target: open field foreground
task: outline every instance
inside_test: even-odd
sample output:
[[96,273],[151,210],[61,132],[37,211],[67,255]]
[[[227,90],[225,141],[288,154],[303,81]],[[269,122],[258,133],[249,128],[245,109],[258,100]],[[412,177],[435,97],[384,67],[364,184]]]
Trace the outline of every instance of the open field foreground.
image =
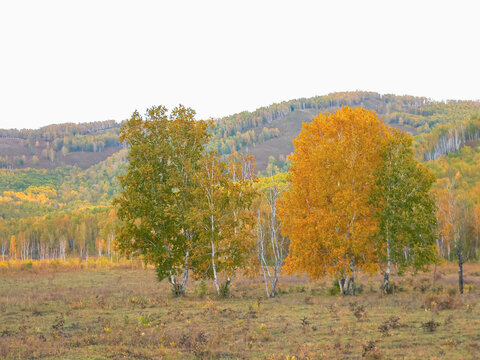
[[140,268],[82,269],[65,271],[28,268],[0,271],[0,358],[5,359],[197,359],[345,359],[476,359],[480,358],[480,307],[478,303],[480,284],[480,265],[466,265],[466,295],[456,295],[456,269],[452,264],[437,269],[436,288],[432,288],[433,273],[395,278],[398,290],[394,295],[384,296],[378,291],[380,278],[359,277],[361,294],[354,297],[332,295],[332,280],[313,281],[296,277],[282,277],[280,281],[281,294],[276,299],[266,299],[261,280],[233,279],[231,297],[222,300],[216,296],[212,284],[190,281],[185,298],[173,298],[168,282],[158,283],[153,270]]

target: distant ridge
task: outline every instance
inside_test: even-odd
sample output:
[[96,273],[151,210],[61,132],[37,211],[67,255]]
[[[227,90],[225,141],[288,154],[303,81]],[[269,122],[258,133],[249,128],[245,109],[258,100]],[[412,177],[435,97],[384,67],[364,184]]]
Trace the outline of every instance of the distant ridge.
[[[216,120],[211,140],[207,146],[207,150],[215,150],[224,155],[239,151],[255,155],[258,170],[266,169],[270,157],[283,158],[293,151],[292,141],[299,133],[303,122],[308,122],[320,112],[332,112],[343,106],[360,107],[375,111],[390,125],[417,137],[417,151],[419,156],[429,160],[457,149],[467,142],[477,139],[477,124],[470,121],[479,113],[480,101],[435,101],[426,97],[420,97],[357,91],[332,93],[324,96],[294,99],[262,107],[252,112],[243,112],[224,117]],[[52,169],[64,165],[74,165],[86,169],[104,160],[122,148],[118,140],[120,122],[109,121],[74,124],[70,123],[50,125],[34,130],[0,130],[0,168],[37,168]],[[455,134],[455,129],[463,129],[470,131],[461,142],[448,138],[448,133]]]

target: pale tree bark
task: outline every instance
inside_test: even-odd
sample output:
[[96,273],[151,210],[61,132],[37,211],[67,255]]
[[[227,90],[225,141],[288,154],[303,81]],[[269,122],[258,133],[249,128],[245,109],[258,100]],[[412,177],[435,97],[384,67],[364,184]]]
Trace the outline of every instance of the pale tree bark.
[[5,261],[5,254],[7,250],[7,247],[5,242],[2,242],[1,246],[2,256],[2,261]]
[[176,278],[174,274],[170,274],[169,281],[172,287],[172,293],[176,296],[181,296],[185,295],[186,288],[189,272],[189,265],[188,261],[189,257],[189,251],[187,251],[185,256],[184,267],[183,277],[182,282],[181,284],[177,283]]
[[183,280],[182,278],[181,294],[183,295],[185,294],[186,288],[189,272],[188,261],[189,257],[189,253],[187,250],[185,257],[184,267]]
[[338,281],[339,282],[340,294],[343,296],[354,296],[355,294],[354,272],[355,270],[354,263],[353,259],[350,263],[350,272],[347,276],[347,272],[348,271],[344,270],[342,276]]
[[214,243],[215,242],[211,241],[211,257],[212,265],[213,277],[217,292],[218,295],[220,295],[220,287],[219,287],[217,275],[215,261],[215,248]]
[[383,293],[390,293],[392,289],[391,288],[390,278],[391,268],[392,263],[391,258],[390,239],[387,238],[387,266],[384,275],[384,280],[382,288]]
[[60,239],[59,250],[59,256],[61,260],[65,261],[66,259],[66,239],[62,238]]
[[451,233],[450,235],[453,241],[453,243],[457,257],[458,265],[459,287],[459,291],[462,295],[464,290],[463,273],[463,246],[462,239],[460,233],[458,214],[459,210],[459,205],[457,202],[457,197],[455,192],[456,178],[451,178],[447,186],[447,194],[448,196],[447,201],[448,203],[446,221]]
[[269,279],[271,279],[271,275],[270,275],[268,267],[265,260],[264,239],[263,229],[261,221],[260,210],[259,208],[258,213],[257,233],[258,235],[258,246],[257,244],[258,251],[258,255],[260,262],[261,269],[263,274],[267,297],[270,297],[269,286],[268,287],[269,284],[267,278],[267,272],[268,274]]
[[283,264],[283,237],[280,241],[279,230],[279,226],[277,216],[277,204],[280,194],[287,189],[285,188],[281,189],[278,183],[274,179],[271,175],[272,185],[268,190],[267,200],[270,210],[270,215],[271,247],[273,258],[273,276],[270,272],[265,256],[265,252],[264,235],[261,218],[259,209],[257,214],[258,220],[258,246],[258,253],[265,282],[267,297],[275,297],[279,274],[281,267]]

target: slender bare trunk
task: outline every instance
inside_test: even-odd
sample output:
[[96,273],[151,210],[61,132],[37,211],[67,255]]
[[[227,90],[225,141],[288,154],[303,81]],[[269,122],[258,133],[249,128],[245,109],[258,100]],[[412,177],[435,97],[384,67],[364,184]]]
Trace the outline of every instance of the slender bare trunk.
[[463,271],[463,259],[461,245],[459,242],[457,245],[456,253],[457,252],[458,265],[459,269],[458,271],[459,279],[459,291],[462,295],[464,291]]
[[188,264],[189,255],[189,251],[187,251],[185,256],[184,271],[181,289],[181,294],[183,295],[185,294],[188,277],[189,273]]
[[258,238],[258,255],[260,262],[260,266],[262,270],[266,292],[267,297],[270,297],[269,289],[268,285],[267,274],[268,268],[265,261],[264,254],[264,237],[262,224],[261,221],[260,210],[259,208],[257,212],[258,218],[257,228]]
[[220,287],[219,287],[217,275],[215,261],[215,249],[213,241],[211,241],[211,245],[212,253],[211,251],[212,265],[213,275],[215,286],[216,286],[217,294],[220,295]]
[[185,256],[184,269],[182,283],[180,284],[177,283],[175,276],[173,273],[170,276],[169,281],[171,284],[172,288],[172,292],[176,297],[185,295],[186,287],[188,278],[189,270],[188,260],[189,258],[189,252],[187,251]]
[[383,283],[382,288],[383,293],[386,294],[390,293],[392,289],[391,288],[390,279],[389,279],[391,271],[391,254],[390,243],[390,239],[387,238],[387,266],[386,270],[384,274],[384,279]]
[[340,292],[342,296],[354,296],[355,294],[354,273],[354,263],[355,262],[351,261],[350,266],[350,273],[348,277],[346,271],[344,271],[342,277],[338,280],[339,284]]
[[479,238],[479,232],[477,231],[476,241],[475,246],[475,257],[478,261],[478,254]]

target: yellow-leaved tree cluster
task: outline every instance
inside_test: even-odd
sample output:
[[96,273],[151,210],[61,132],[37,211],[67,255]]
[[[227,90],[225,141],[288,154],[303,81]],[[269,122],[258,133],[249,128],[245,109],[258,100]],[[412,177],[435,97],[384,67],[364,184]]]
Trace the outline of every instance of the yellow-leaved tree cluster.
[[305,273],[314,278],[329,274],[338,279],[341,294],[355,294],[354,275],[356,270],[375,272],[381,265],[385,274],[384,291],[390,291],[389,277],[391,265],[395,263],[402,268],[409,266],[421,267],[435,260],[435,242],[436,224],[434,203],[429,194],[434,178],[426,168],[414,161],[411,138],[388,127],[379,120],[374,112],[358,108],[344,107],[334,113],[316,116],[311,123],[304,124],[301,132],[294,142],[295,150],[291,158],[290,179],[291,185],[281,201],[279,209],[283,232],[290,238],[290,250],[286,262],[286,271]]

